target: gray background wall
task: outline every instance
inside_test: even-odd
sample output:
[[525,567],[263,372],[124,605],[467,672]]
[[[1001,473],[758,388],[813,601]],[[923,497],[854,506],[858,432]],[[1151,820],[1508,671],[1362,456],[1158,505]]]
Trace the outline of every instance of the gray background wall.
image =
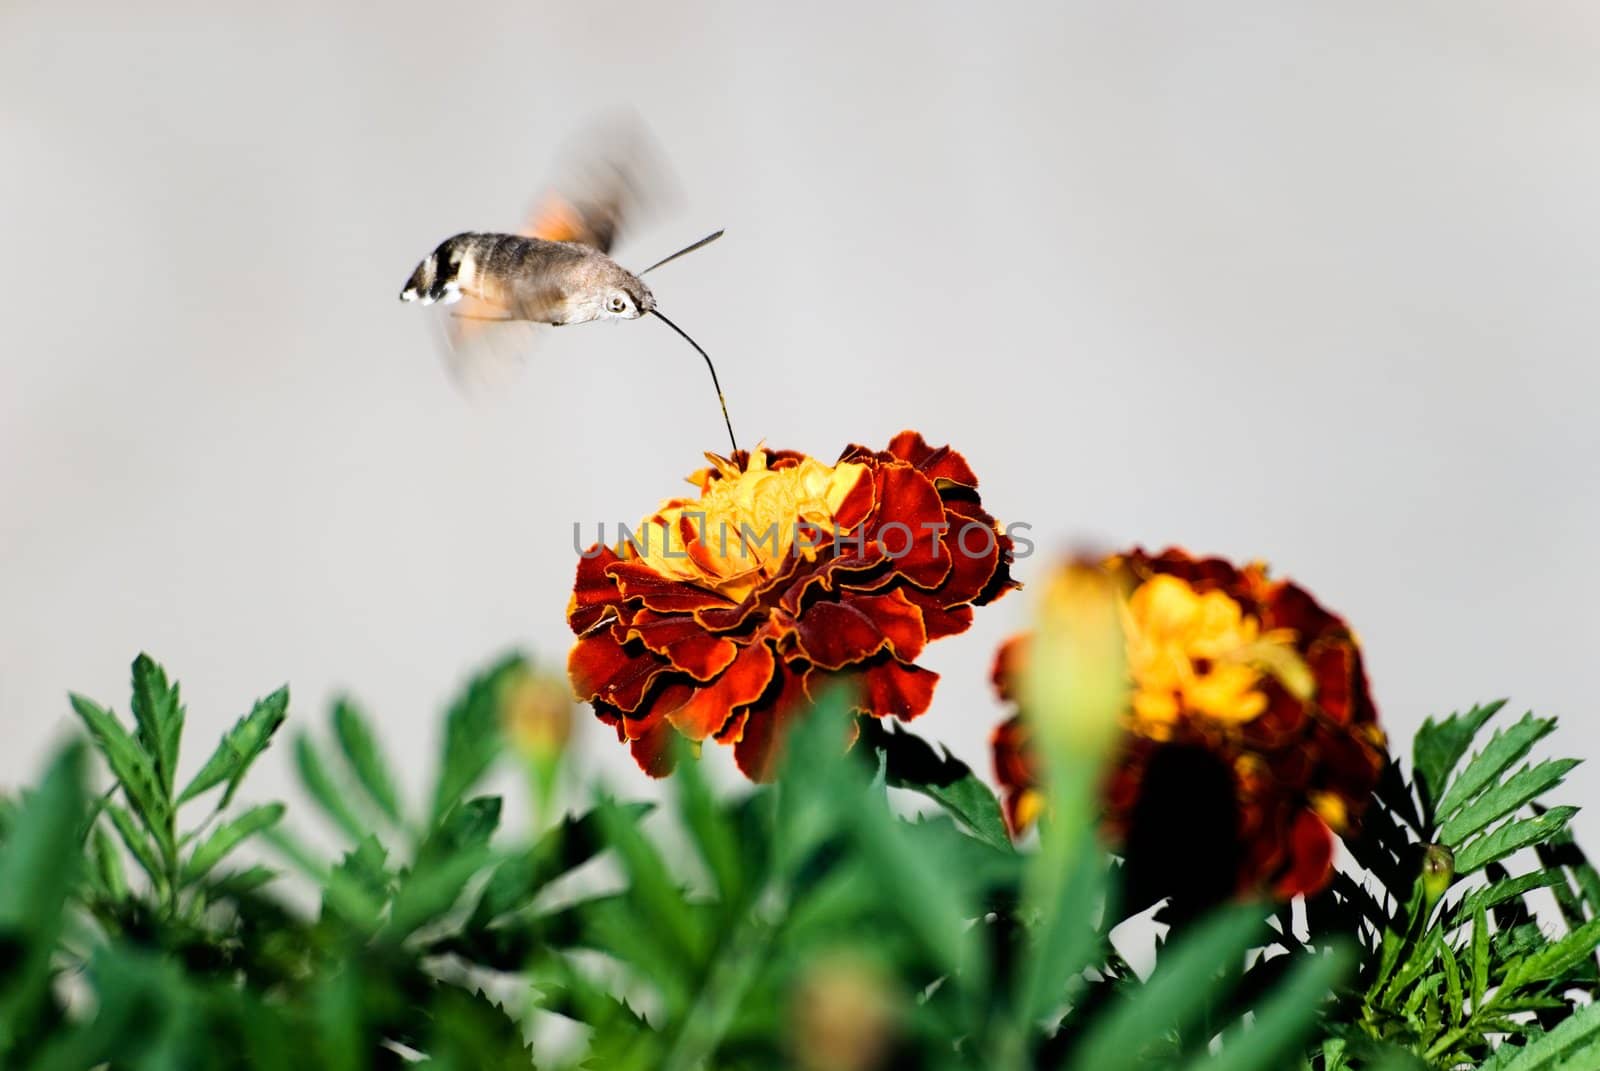
[[[1498,694],[1565,719],[1558,747],[1600,760],[1593,705],[1600,580],[1589,559],[1600,530],[1593,343],[1600,326],[1600,10],[1589,4],[1235,2],[1203,5],[511,5],[468,13],[416,3],[362,9],[274,3],[272,15],[4,1],[0,15],[0,566],[0,784],[27,778],[67,726],[66,688],[125,703],[126,662],[147,648],[183,677],[194,725],[208,737],[281,680],[292,681],[299,722],[317,720],[334,690],[352,689],[383,719],[398,762],[419,782],[433,749],[434,712],[469,668],[513,643],[562,661],[573,522],[636,520],[723,438],[698,359],[659,325],[592,326],[548,336],[528,376],[486,404],[453,394],[416,311],[394,300],[414,262],[445,234],[514,224],[566,140],[599,114],[636,107],[665,148],[686,197],[621,251],[635,265],[720,225],[728,238],[656,280],[661,302],[717,356],[740,434],[826,456],[912,425],[968,454],[996,514],[1033,524],[1042,553],[1019,569],[1025,580],[1074,543],[1167,545],[1272,560],[1359,627],[1387,724],[1403,740],[1426,714]],[[1026,616],[1027,598],[1012,597],[925,659],[946,677],[922,730],[987,769],[989,653]],[[582,761],[637,793],[648,789],[600,725],[583,724]],[[282,750],[270,756],[255,795],[289,790]],[[1600,790],[1575,783],[1564,795],[1593,805]]]

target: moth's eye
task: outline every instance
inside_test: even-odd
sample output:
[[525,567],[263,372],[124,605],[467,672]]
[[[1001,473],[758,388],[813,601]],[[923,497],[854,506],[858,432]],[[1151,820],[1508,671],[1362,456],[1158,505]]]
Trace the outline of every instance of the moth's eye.
[[609,304],[610,311],[617,313],[625,312],[627,305],[626,299],[620,295],[616,295],[611,298]]

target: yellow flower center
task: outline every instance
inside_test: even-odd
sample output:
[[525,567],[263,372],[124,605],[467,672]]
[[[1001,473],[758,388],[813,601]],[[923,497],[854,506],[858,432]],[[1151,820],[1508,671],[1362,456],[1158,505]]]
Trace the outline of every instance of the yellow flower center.
[[1124,610],[1128,665],[1133,684],[1132,714],[1138,730],[1159,740],[1167,737],[1181,712],[1233,725],[1249,721],[1264,713],[1268,699],[1261,686],[1265,677],[1277,679],[1295,698],[1308,699],[1315,687],[1309,669],[1293,647],[1295,636],[1291,629],[1261,631],[1259,620],[1246,614],[1239,603],[1221,591],[1197,592],[1188,582],[1169,575],[1157,575],[1139,586],[1127,600]]
[[769,470],[764,450],[756,449],[744,470],[717,455],[707,454],[721,479],[689,478],[703,487],[700,500],[671,499],[641,524],[630,543],[642,561],[657,573],[712,589],[738,602],[777,573],[792,555],[815,556],[818,532],[833,533],[835,514],[867,469],[863,464],[846,463],[830,466],[809,457],[790,467]]

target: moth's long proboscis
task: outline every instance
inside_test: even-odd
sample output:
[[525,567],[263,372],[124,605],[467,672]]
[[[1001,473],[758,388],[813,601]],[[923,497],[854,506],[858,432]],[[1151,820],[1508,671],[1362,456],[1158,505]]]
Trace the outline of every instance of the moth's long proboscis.
[[650,311],[686,341],[702,356],[710,372],[733,450],[737,452],[739,448],[732,427],[722,389],[713,363],[707,352],[690,336],[662,313],[658,307]]
[[635,274],[641,276],[687,254],[697,250],[713,242],[723,236],[724,230],[719,230],[701,239],[690,245],[675,252]]

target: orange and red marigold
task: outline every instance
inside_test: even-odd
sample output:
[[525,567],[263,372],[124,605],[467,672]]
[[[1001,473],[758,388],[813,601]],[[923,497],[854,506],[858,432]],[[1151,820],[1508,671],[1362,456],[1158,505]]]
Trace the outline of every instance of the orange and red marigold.
[[[1129,690],[1119,750],[1103,793],[1109,833],[1128,856],[1131,881],[1154,874],[1154,885],[1212,882],[1217,894],[1271,892],[1283,897],[1319,890],[1331,876],[1333,833],[1351,830],[1383,770],[1386,753],[1356,639],[1346,624],[1293,583],[1270,579],[1259,563],[1240,568],[1220,559],[1199,559],[1175,549],[1153,556],[1137,550],[1103,562],[1121,592]],[[993,738],[994,759],[1013,830],[1021,832],[1042,808],[1041,760],[1030,744],[1030,723],[1019,715],[998,726]],[[1001,647],[993,675],[1002,698],[1016,702],[1018,673],[1027,658],[1043,656],[1024,635]],[[1160,887],[1152,896],[1174,894],[1176,888]]]
[[850,445],[832,466],[800,453],[765,449],[718,458],[689,478],[700,495],[669,500],[616,547],[591,546],[579,565],[567,621],[578,637],[567,664],[574,691],[629,744],[639,765],[657,777],[670,771],[675,736],[732,744],[739,767],[755,779],[767,778],[785,722],[833,682],[854,684],[859,711],[875,717],[915,718],[928,708],[938,675],[915,664],[927,641],[965,631],[973,609],[1011,590],[1012,542],[982,506],[974,473],[960,454],[909,431],[898,434],[883,452]]

